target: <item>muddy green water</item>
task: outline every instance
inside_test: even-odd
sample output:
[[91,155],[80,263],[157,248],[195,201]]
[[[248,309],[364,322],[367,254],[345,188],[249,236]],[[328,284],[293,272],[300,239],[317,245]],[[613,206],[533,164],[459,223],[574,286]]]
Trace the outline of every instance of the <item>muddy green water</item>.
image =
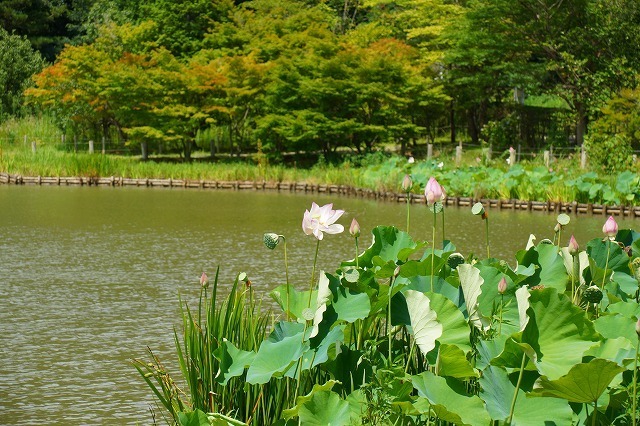
[[[306,287],[316,242],[301,231],[302,214],[315,199],[320,205],[330,202],[347,212],[340,221],[347,229],[354,216],[362,226],[361,248],[367,248],[371,242],[370,229],[380,223],[405,228],[406,212],[404,205],[344,197],[244,191],[232,192],[170,189],[0,186],[0,425],[78,425],[151,424],[148,408],[156,402],[130,363],[131,358],[145,358],[145,348],[149,346],[169,365],[175,365],[172,349],[172,329],[178,322],[178,292],[191,301],[198,297],[198,278],[204,269],[211,277],[219,264],[222,286],[230,285],[236,273],[244,270],[262,295],[285,280],[281,248],[269,252],[262,244],[262,233],[269,231],[287,235],[292,281]],[[530,233],[551,238],[555,215],[540,213],[490,211],[492,255],[514,264],[514,252],[525,246]],[[446,210],[447,239],[451,239],[465,256],[471,252],[485,255],[483,223],[467,209]],[[320,245],[319,267],[333,271],[341,260],[354,257],[353,239],[347,234],[327,235]],[[574,217],[564,233],[566,241],[573,232],[581,245],[600,234],[605,217]],[[411,234],[416,238],[431,240],[431,217],[423,205],[412,206]],[[619,220],[621,227],[637,227],[633,220]]]

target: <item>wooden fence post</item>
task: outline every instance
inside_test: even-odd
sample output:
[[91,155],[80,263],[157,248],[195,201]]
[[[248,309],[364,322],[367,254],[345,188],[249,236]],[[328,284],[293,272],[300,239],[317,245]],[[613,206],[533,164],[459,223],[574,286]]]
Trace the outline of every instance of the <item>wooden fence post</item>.
[[585,169],[587,164],[587,153],[584,147],[584,145],[582,145],[581,148],[581,161],[580,165],[581,169]]
[[550,151],[546,150],[543,153],[545,167],[549,168],[550,160]]
[[93,154],[94,152],[94,142],[93,140],[89,140],[89,154]]
[[458,145],[456,148],[456,165],[460,166],[462,159],[462,146]]
[[35,154],[37,149],[36,145],[36,141],[32,141],[31,144],[31,148],[33,153]]
[[431,160],[433,156],[433,144],[429,143],[428,145],[427,143],[427,160]]

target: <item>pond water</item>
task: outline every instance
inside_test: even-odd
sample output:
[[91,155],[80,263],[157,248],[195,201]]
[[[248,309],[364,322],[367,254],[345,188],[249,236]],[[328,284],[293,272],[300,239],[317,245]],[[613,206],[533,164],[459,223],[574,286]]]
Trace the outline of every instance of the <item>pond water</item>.
[[[151,424],[149,406],[156,403],[131,363],[131,358],[145,358],[147,345],[169,366],[175,365],[171,336],[179,318],[178,293],[190,301],[198,297],[200,272],[207,271],[211,277],[220,265],[220,284],[229,287],[238,272],[246,271],[257,292],[266,297],[269,290],[285,281],[282,248],[269,252],[262,243],[263,232],[275,232],[287,236],[291,281],[305,288],[311,272],[316,240],[303,234],[301,227],[302,214],[314,201],[347,210],[340,222],[347,228],[355,216],[362,227],[361,249],[371,245],[370,229],[379,224],[406,227],[405,205],[336,196],[261,192],[131,188],[35,187],[0,186],[0,425],[61,424]],[[551,237],[556,214],[490,210],[492,255],[515,265],[514,253],[526,245],[530,232],[541,238]],[[465,256],[472,252],[484,255],[484,224],[467,209],[446,209],[447,236]],[[320,269],[335,270],[341,261],[354,257],[353,239],[346,233],[338,235],[326,235],[320,246],[318,264]],[[581,245],[600,235],[604,217],[574,217],[563,233],[567,239],[573,233]],[[431,215],[423,204],[411,207],[411,234],[415,239],[431,239]],[[618,220],[621,227],[638,227],[632,219]]]

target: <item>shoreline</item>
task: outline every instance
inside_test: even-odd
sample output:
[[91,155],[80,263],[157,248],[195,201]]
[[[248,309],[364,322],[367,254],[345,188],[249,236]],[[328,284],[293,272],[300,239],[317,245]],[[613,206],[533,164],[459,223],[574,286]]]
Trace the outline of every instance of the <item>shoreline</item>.
[[[407,203],[407,194],[388,191],[379,191],[342,185],[312,184],[304,182],[232,181],[221,181],[173,179],[109,177],[50,177],[14,175],[6,173],[0,173],[0,184],[12,185],[81,186],[121,186],[203,189],[221,189],[267,191],[281,191],[311,193],[335,194],[402,203]],[[611,215],[635,218],[640,217],[640,206],[612,206],[588,203],[545,201],[546,202],[511,199],[494,199],[466,197],[449,197],[444,204],[448,206],[470,207],[477,202],[481,202],[486,208],[508,210],[545,211],[549,213],[586,214],[599,215]],[[409,203],[416,204],[426,204],[426,197],[421,194],[409,194]]]

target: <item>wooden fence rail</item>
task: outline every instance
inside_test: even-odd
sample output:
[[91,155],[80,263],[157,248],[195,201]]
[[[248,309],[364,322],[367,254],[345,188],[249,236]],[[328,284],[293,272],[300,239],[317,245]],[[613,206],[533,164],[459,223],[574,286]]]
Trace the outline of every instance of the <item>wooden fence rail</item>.
[[[407,194],[358,188],[342,185],[328,185],[291,182],[241,181],[218,181],[200,180],[133,178],[113,177],[30,177],[0,173],[0,184],[40,185],[121,186],[183,188],[221,189],[266,191],[265,190],[343,195],[405,203]],[[586,203],[549,201],[543,202],[518,200],[490,199],[477,199],[470,197],[448,197],[445,204],[460,207],[470,207],[477,202],[481,202],[485,207],[506,210],[542,211],[560,213],[630,216],[634,218],[640,217],[640,206],[612,206]],[[425,196],[420,194],[410,194],[410,203],[421,204],[426,204]]]

